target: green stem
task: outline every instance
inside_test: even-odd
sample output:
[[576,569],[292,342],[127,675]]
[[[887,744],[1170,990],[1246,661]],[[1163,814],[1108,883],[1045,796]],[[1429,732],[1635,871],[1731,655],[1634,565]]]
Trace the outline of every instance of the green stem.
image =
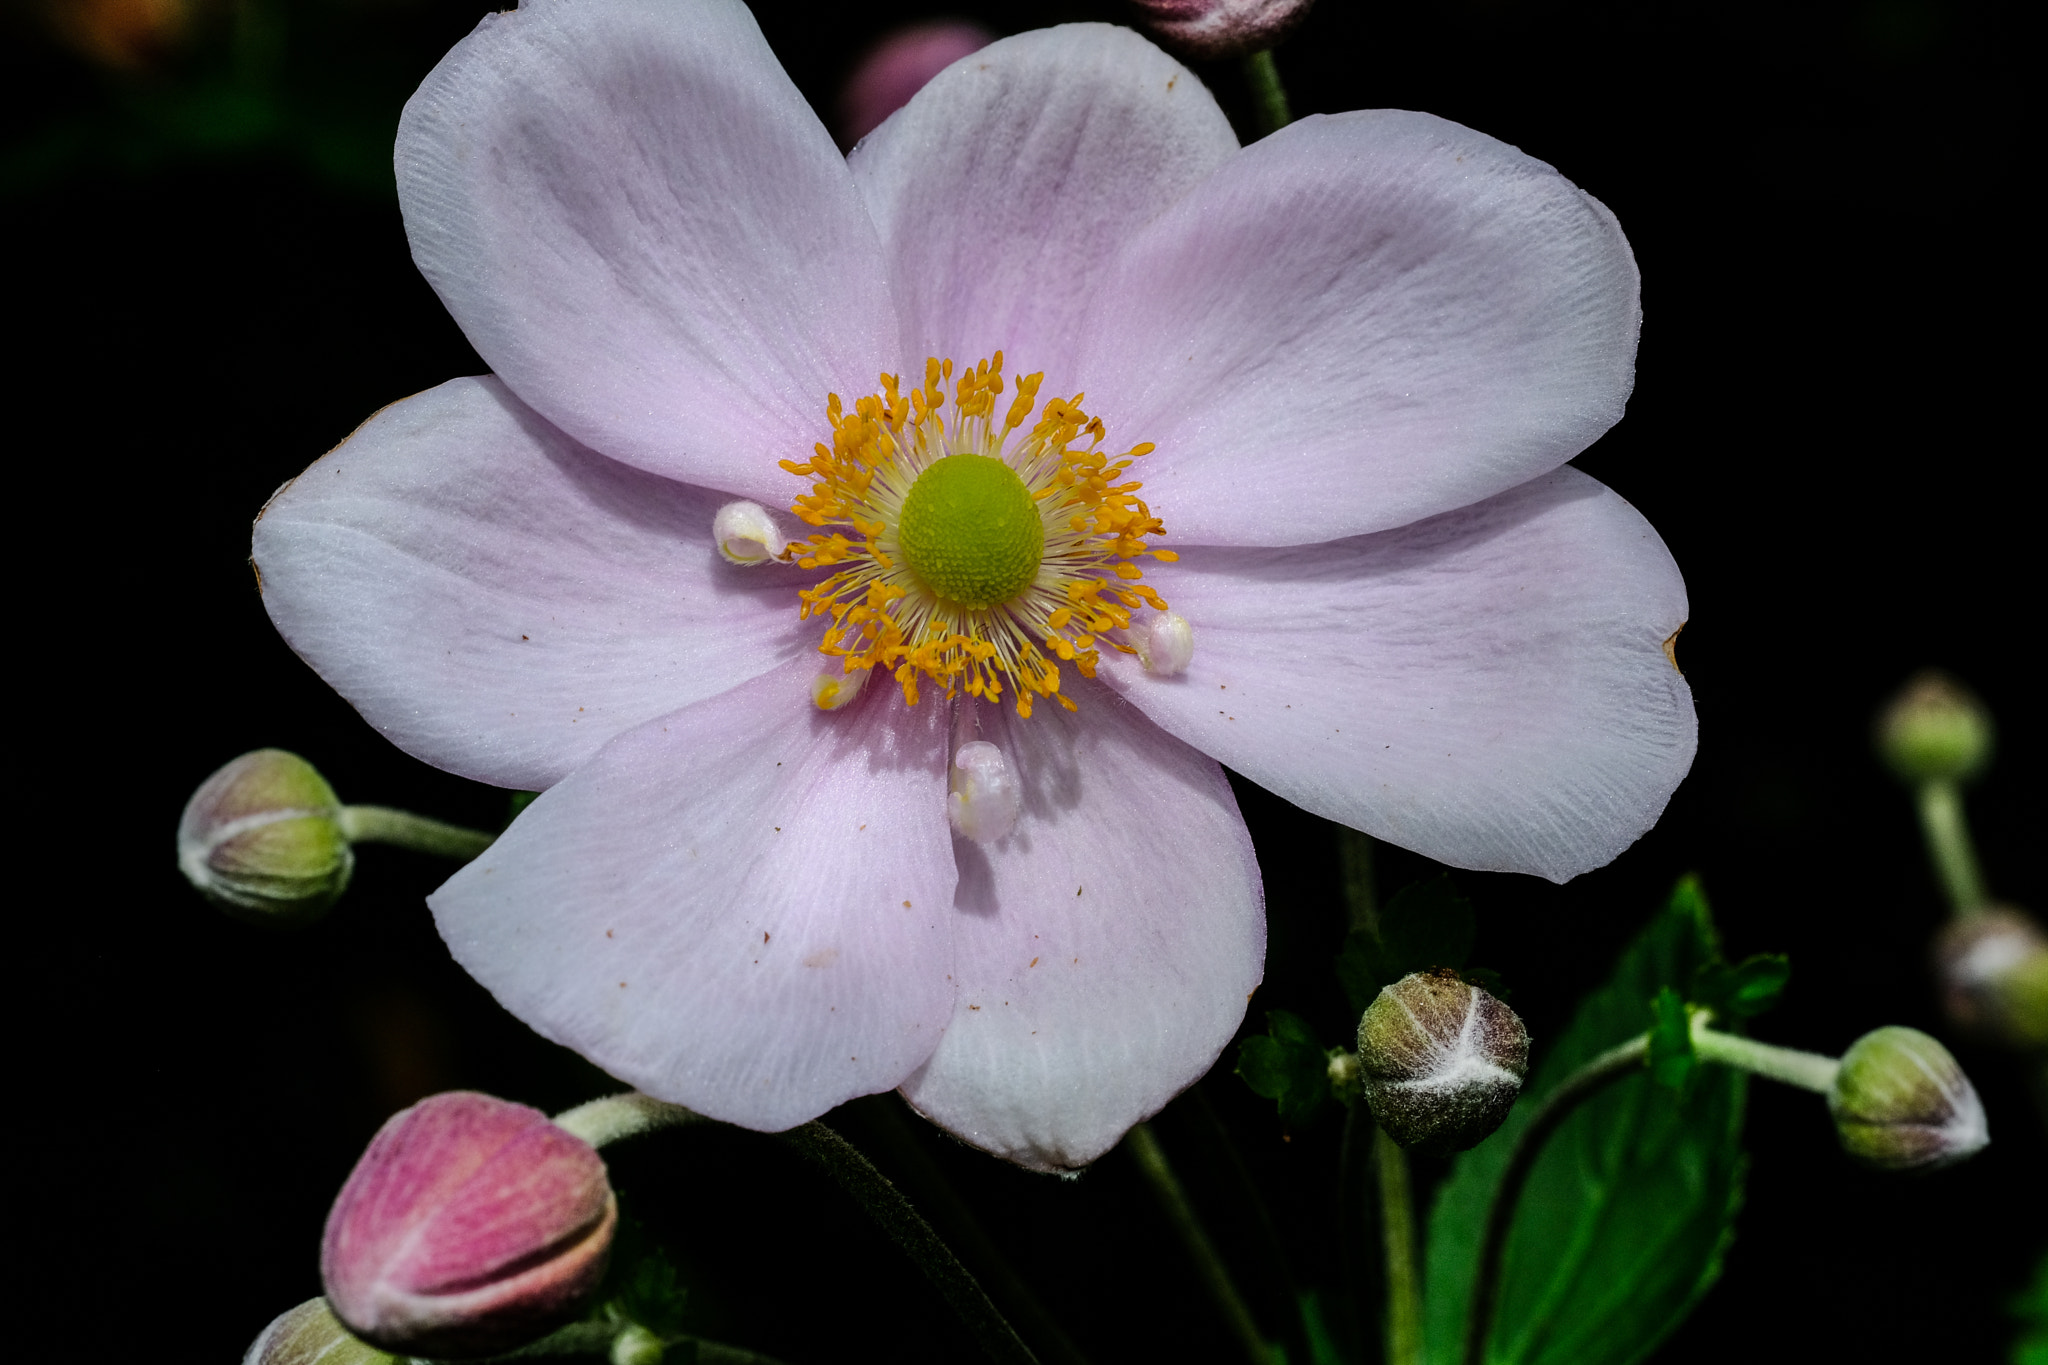
[[1372,1150],[1377,1129],[1363,1100],[1358,1100],[1347,1108],[1340,1146],[1337,1198],[1339,1269],[1343,1291],[1351,1305],[1359,1338],[1369,1342],[1372,1336],[1369,1326],[1373,1315],[1369,1310],[1371,1295],[1363,1237],[1369,1215],[1363,1199],[1364,1167]]
[[904,1197],[859,1151],[833,1130],[814,1120],[782,1135],[784,1141],[825,1170],[861,1206],[889,1238],[920,1268],[987,1354],[996,1361],[1036,1365],[1036,1357],[992,1303],[984,1290]]
[[1245,73],[1251,88],[1261,136],[1272,133],[1288,125],[1292,120],[1288,99],[1270,48],[1247,54],[1243,60]]
[[1246,1359],[1254,1365],[1273,1365],[1273,1357],[1243,1298],[1239,1295],[1217,1250],[1198,1221],[1191,1204],[1149,1125],[1141,1123],[1130,1131],[1124,1142],[1206,1285],[1210,1297],[1225,1318]]
[[1591,1059],[1544,1098],[1529,1122],[1519,1134],[1488,1209],[1478,1257],[1478,1267],[1468,1311],[1462,1358],[1466,1365],[1482,1365],[1497,1308],[1501,1269],[1509,1227],[1523,1188],[1548,1138],[1580,1104],[1622,1078],[1641,1070],[1648,1056],[1648,1034],[1637,1036]]
[[1381,1129],[1375,1128],[1374,1157],[1378,1178],[1386,1285],[1386,1365],[1419,1365],[1421,1358],[1422,1295],[1418,1266],[1415,1209],[1406,1152]]
[[495,839],[495,835],[381,806],[353,805],[341,808],[338,822],[345,838],[351,843],[381,843],[466,862],[480,855]]
[[681,1106],[663,1102],[637,1092],[628,1092],[587,1102],[555,1116],[553,1122],[596,1148],[625,1138],[661,1128],[711,1121]]
[[1699,1013],[1692,1018],[1691,1035],[1696,1055],[1702,1060],[1720,1063],[1776,1081],[1818,1093],[1827,1095],[1840,1068],[1839,1060],[1817,1054],[1763,1043],[1747,1038],[1719,1032],[1706,1027],[1707,1014]]
[[[538,1341],[513,1351],[488,1358],[479,1365],[577,1357],[609,1360],[612,1345],[624,1329],[621,1325],[605,1322],[573,1323]],[[689,1358],[678,1348],[694,1344],[696,1365],[782,1365],[775,1358],[733,1346],[688,1336],[662,1338],[676,1358]],[[414,1358],[414,1365],[432,1365]]]
[[1986,896],[1958,785],[1948,780],[1930,780],[1919,785],[1917,806],[1923,832],[1937,876],[1957,918],[1972,916],[1985,909]]

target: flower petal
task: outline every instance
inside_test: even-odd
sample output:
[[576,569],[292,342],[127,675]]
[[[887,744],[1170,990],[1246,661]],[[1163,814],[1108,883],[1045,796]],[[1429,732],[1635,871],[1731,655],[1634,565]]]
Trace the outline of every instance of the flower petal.
[[1682,577],[1654,529],[1616,493],[1566,467],[1476,506],[1395,531],[1293,550],[1192,548],[1150,580],[1194,626],[1194,660],[1179,679],[1153,679],[1122,654],[1105,659],[1103,675],[1164,728],[1295,804],[1457,867],[1534,873],[1559,882],[1610,861],[1651,826],[1691,764],[1698,732],[1689,687],[1666,651],[1688,614]]
[[807,659],[618,736],[592,762],[542,795],[493,846],[428,900],[455,958],[521,1020],[645,1092],[747,1128],[785,1130],[849,1098],[894,1087],[930,1054],[952,1013],[950,894],[956,879],[943,808],[943,711],[935,706],[907,710],[884,686],[839,713],[820,713],[809,699],[817,662]]
[[544,789],[587,760],[612,736],[657,715],[732,687],[816,645],[797,624],[793,570],[741,570],[722,563],[711,542],[717,496],[635,470],[580,447],[487,377],[455,380],[384,409],[272,498],[255,525],[253,553],[266,609],[290,645],[392,742],[433,765],[498,786]]
[[961,989],[952,1023],[932,1057],[901,1089],[920,1113],[967,1141],[1035,1170],[1073,1169],[1089,1163],[1207,1070],[1237,1029],[1263,968],[1265,934],[1261,882],[1249,836],[1221,770],[1095,686],[1079,683],[1077,716],[1045,704],[1026,722],[1002,707],[980,707],[981,735],[1001,747],[1024,784],[1023,812],[1014,833],[994,845],[956,841],[955,976]]
[[866,393],[892,361],[898,334],[876,236],[841,157],[737,0],[545,0],[487,18],[431,72],[404,110],[395,157],[400,197],[414,258],[480,354],[520,397],[591,448],[657,473],[786,505],[796,484],[775,462],[805,457],[822,430],[827,391]]
[[1547,166],[1496,140],[1427,114],[1375,111],[1305,119],[1253,145],[1146,228],[1098,291],[1083,331],[1088,406],[1107,422],[1113,443],[1157,442],[1142,471],[1147,498],[1177,543],[1297,545],[1388,528],[1475,502],[1559,466],[1617,421],[1631,387],[1639,316],[1637,267],[1613,214]]
[[1237,143],[1223,114],[1199,79],[1132,31],[1100,24],[1073,24],[1004,39],[947,68],[854,150],[849,164],[884,240],[904,329],[902,365],[919,367],[928,355],[971,363],[1002,348],[1013,372],[1047,371],[1050,393],[1074,391],[1073,357],[1087,300],[1124,241],[1236,151]]

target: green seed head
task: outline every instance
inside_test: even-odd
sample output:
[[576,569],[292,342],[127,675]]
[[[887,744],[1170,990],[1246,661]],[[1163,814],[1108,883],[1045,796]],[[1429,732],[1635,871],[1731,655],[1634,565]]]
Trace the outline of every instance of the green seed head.
[[1034,581],[1044,551],[1044,530],[1039,511],[1018,474],[999,458],[961,452],[938,459],[919,476],[903,503],[898,532],[900,551],[909,568],[940,598],[971,609],[984,609],[1014,598]]

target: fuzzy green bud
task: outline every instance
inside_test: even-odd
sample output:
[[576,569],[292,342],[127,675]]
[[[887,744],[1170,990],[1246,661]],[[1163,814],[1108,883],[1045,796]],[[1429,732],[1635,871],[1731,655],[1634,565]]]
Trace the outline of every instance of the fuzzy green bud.
[[1937,671],[1929,670],[1916,674],[1880,714],[1877,727],[1877,743],[1880,754],[1891,768],[1908,782],[1966,781],[1986,767],[1993,750],[1994,730],[1990,714],[1980,701],[1957,681]]
[[1520,1018],[1497,998],[1447,970],[1412,974],[1383,989],[1362,1016],[1357,1037],[1364,1097],[1375,1121],[1400,1145],[1443,1156],[1475,1146],[1501,1125],[1516,1100],[1527,1070],[1530,1039]]
[[2032,919],[2011,908],[1997,907],[1950,922],[1938,936],[1934,946],[1935,967],[1946,1013],[1959,1029],[1982,1040],[2022,1050],[2048,1049],[2048,937]]
[[1862,1163],[1885,1170],[1936,1168],[1968,1158],[1989,1142],[1986,1116],[1977,1093],[1951,1054],[1936,1039],[1916,1030],[1897,1026],[1877,1029],[1856,1041],[1842,1058],[1826,1099],[1844,1150]]
[[287,928],[316,920],[342,895],[353,871],[354,855],[343,828],[340,801],[325,779],[304,759],[282,750],[264,749],[242,755],[211,775],[187,803],[178,830],[178,866],[198,890],[233,917]]
[[397,1358],[356,1338],[336,1319],[324,1298],[314,1298],[279,1316],[261,1333],[245,1355],[243,1365],[398,1365]]

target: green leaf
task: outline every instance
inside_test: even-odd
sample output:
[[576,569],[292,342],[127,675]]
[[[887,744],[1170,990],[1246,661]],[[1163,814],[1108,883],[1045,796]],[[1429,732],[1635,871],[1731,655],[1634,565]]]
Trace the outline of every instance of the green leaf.
[[1411,973],[1435,967],[1462,968],[1472,949],[1476,928],[1472,904],[1455,890],[1447,874],[1404,887],[1375,917],[1375,927],[1354,929],[1347,937],[1337,960],[1337,971],[1354,1012],[1362,1014],[1382,988]]
[[1720,1020],[1747,1018],[1763,1013],[1775,1005],[1788,983],[1791,969],[1788,958],[1778,954],[1757,954],[1734,966],[1717,962],[1704,965],[1695,976],[1689,995],[1691,1002],[1713,1010]]
[[1276,1009],[1267,1013],[1268,1035],[1248,1037],[1241,1046],[1236,1071],[1256,1094],[1277,1101],[1282,1124],[1290,1130],[1302,1130],[1312,1121],[1331,1092],[1327,1055],[1307,1021],[1289,1012]]
[[1653,1079],[1667,1089],[1683,1091],[1694,1072],[1698,1061],[1691,1038],[1690,1015],[1685,998],[1675,989],[1665,985],[1651,1001],[1652,1024],[1649,1033],[1647,1064]]
[[[1741,1198],[1744,1163],[1739,1141],[1747,1077],[1733,1068],[1703,1067],[1685,1094],[1654,1085],[1647,1074],[1628,1077],[1584,1104],[1552,1134],[1523,1191],[1508,1238],[1496,1325],[1486,1358],[1493,1365],[1622,1365],[1642,1359],[1676,1326],[1718,1275]],[[1429,1229],[1424,1352],[1429,1365],[1458,1365],[1484,1218],[1512,1148],[1543,1096],[1595,1055],[1644,1031],[1652,1021],[1645,1004],[1666,988],[1680,991],[1719,950],[1698,883],[1681,881],[1667,907],[1626,951],[1606,985],[1583,1001],[1572,1023],[1551,1046],[1501,1132],[1459,1158],[1436,1200]]]

